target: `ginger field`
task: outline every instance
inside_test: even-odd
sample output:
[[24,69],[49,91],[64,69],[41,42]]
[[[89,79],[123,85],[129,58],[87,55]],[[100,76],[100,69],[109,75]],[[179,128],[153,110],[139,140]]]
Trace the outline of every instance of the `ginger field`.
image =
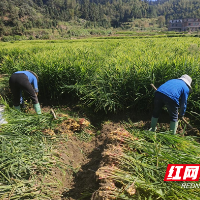
[[[195,128],[199,131],[200,109],[200,72],[199,68],[200,54],[200,40],[196,37],[173,37],[159,36],[155,37],[143,37],[99,38],[71,40],[42,40],[7,42],[0,43],[0,87],[1,97],[0,104],[5,105],[4,118],[8,123],[0,125],[0,200],[18,199],[53,200],[82,200],[116,199],[125,200],[144,199],[149,200],[200,199],[200,182],[163,181],[168,164],[200,164],[199,134],[194,133],[181,121],[176,135],[171,135],[169,131],[169,122],[165,110],[158,124],[157,133],[149,132],[154,92],[150,85],[152,83],[157,87],[169,79],[177,78],[184,74],[189,74],[193,78],[192,86],[193,90],[189,97],[186,118]],[[20,112],[12,108],[12,96],[9,90],[8,83],[9,76],[14,72],[20,70],[31,70],[37,73],[39,77],[39,99],[42,110],[42,115],[37,115],[27,97],[26,108]],[[194,184],[186,189],[182,184]],[[51,107],[56,112],[52,115]]]
[[93,107],[95,111],[102,110],[110,112],[121,110],[128,108],[133,108],[143,110],[149,109],[152,103],[152,97],[153,93],[150,84],[153,83],[156,87],[168,80],[172,78],[177,78],[184,74],[190,75],[193,80],[192,86],[194,92],[190,95],[189,106],[190,110],[199,110],[199,83],[200,79],[199,62],[200,58],[199,53],[200,45],[199,38],[191,37],[177,37],[171,38],[164,37],[160,38],[135,38],[113,39],[102,39],[102,38],[78,40],[52,41],[22,41],[11,43],[0,43],[0,53],[1,73],[10,74],[18,70],[24,70],[28,69],[37,73],[40,77],[39,90],[39,98],[42,99],[61,101],[61,100],[70,101],[80,100],[83,105]]

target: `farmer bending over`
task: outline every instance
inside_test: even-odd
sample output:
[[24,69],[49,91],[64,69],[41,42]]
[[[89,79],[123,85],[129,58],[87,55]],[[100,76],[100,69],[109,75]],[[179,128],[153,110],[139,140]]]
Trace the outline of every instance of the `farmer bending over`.
[[[14,97],[13,102],[15,108],[19,110],[20,110],[20,103],[24,102],[23,101],[22,94],[22,90],[27,93],[30,97],[32,101],[34,108],[37,114],[41,114],[41,110],[37,95],[38,95],[38,79],[37,75],[33,72],[28,70],[24,71],[18,71],[12,74],[9,80],[9,84],[11,89],[11,91]],[[33,88],[32,86],[33,84]]]
[[151,120],[151,126],[150,131],[156,132],[156,125],[163,106],[165,105],[167,108],[168,112],[170,116],[170,132],[171,130],[173,134],[176,134],[176,132],[178,125],[178,109],[180,106],[180,119],[181,117],[181,120],[185,113],[187,105],[187,101],[189,93],[191,90],[191,86],[192,78],[186,74],[181,76],[181,77],[177,79],[173,79],[166,82],[159,87],[155,93],[153,114]]

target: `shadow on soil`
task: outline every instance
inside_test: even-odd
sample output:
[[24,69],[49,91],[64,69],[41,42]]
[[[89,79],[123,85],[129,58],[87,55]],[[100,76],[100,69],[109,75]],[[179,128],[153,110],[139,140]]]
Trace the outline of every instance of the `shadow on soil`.
[[96,175],[95,173],[99,167],[102,160],[102,155],[101,155],[107,143],[107,139],[100,136],[95,139],[95,147],[87,157],[88,161],[87,163],[81,166],[80,170],[76,173],[73,174],[73,181],[74,183],[72,187],[69,191],[63,192],[63,198],[61,199],[67,199],[71,200],[76,199],[74,200],[81,199],[87,200],[91,199],[92,194],[99,188],[99,184],[97,180],[96,179]]

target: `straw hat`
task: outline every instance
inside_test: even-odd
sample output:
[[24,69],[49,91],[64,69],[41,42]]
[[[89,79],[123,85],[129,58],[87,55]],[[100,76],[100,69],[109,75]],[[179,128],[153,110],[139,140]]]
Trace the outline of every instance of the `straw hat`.
[[189,75],[185,74],[186,75],[183,75],[179,78],[177,79],[180,79],[184,81],[188,86],[191,90],[191,87],[192,79]]

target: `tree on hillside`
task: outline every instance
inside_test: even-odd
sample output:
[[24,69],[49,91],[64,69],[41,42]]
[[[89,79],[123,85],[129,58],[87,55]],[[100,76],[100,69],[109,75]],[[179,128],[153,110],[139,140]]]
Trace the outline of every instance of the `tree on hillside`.
[[158,23],[160,28],[164,27],[165,25],[165,17],[163,16],[159,16],[158,19]]

